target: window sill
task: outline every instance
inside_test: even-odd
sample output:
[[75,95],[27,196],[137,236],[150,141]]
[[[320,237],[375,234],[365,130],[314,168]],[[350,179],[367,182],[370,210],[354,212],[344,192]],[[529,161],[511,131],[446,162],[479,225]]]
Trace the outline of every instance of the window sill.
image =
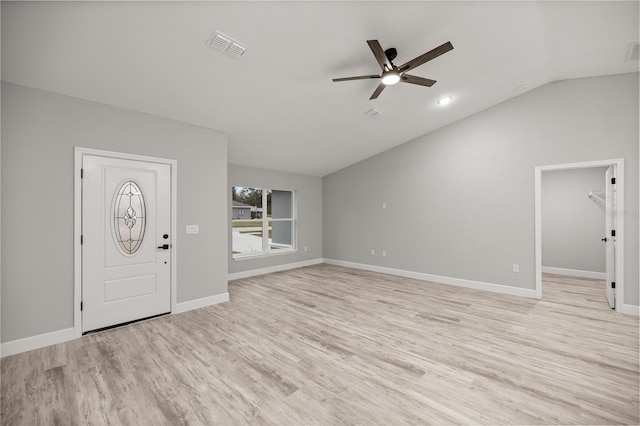
[[280,250],[269,252],[250,253],[244,254],[236,254],[232,255],[233,260],[238,261],[248,260],[253,259],[267,257],[279,256],[280,255],[296,253],[299,250],[295,249],[278,249]]

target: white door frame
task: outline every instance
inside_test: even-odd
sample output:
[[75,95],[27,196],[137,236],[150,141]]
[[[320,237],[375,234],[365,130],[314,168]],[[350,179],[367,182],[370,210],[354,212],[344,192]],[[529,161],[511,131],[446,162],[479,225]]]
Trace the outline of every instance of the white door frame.
[[170,166],[171,174],[171,195],[170,199],[171,207],[170,235],[171,253],[170,259],[171,271],[170,279],[171,283],[171,312],[175,312],[176,303],[177,263],[177,218],[177,161],[169,159],[100,150],[80,147],[75,147],[74,152],[74,270],[74,298],[73,302],[74,310],[74,336],[77,338],[82,336],[82,317],[80,307],[82,296],[82,248],[80,242],[82,231],[82,187],[81,172],[84,155],[89,155],[121,159],[166,164]]
[[624,184],[624,159],[614,159],[575,163],[561,164],[535,167],[534,174],[535,190],[535,292],[538,299],[542,299],[542,254],[542,173],[550,171],[578,169],[613,166],[616,179],[616,203],[614,207],[616,214],[615,272],[616,278],[616,306],[615,310],[619,312],[623,310],[624,300],[624,198],[625,191]]

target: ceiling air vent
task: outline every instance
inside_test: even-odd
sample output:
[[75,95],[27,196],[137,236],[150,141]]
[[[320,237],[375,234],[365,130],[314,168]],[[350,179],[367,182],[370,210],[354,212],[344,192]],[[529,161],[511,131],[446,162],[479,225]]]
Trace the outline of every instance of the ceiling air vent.
[[365,112],[364,114],[372,118],[377,118],[382,115],[383,115],[383,112],[375,108],[371,108],[371,109]]
[[638,61],[639,59],[639,46],[640,42],[632,42],[634,43],[630,43],[626,59],[628,61]]
[[207,41],[206,45],[214,48],[224,52],[229,55],[237,58],[243,56],[247,49],[246,47],[237,41],[230,37],[224,34],[217,31],[215,31]]

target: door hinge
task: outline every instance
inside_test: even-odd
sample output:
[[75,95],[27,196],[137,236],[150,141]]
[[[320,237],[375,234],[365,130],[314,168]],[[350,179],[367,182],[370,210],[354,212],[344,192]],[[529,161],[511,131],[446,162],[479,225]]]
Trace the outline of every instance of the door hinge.
[[611,179],[611,184],[615,184],[616,182],[616,178],[614,177],[612,178]]
[[614,237],[616,236],[616,231],[614,230],[611,231],[611,236]]
[[83,177],[83,168],[81,168],[81,171],[80,176],[82,180]]
[[80,240],[81,246],[83,243],[83,235],[81,235]]
[[614,289],[616,288],[616,283],[614,282],[611,283],[611,288]]
[[81,300],[80,306],[80,310],[83,311],[83,303]]

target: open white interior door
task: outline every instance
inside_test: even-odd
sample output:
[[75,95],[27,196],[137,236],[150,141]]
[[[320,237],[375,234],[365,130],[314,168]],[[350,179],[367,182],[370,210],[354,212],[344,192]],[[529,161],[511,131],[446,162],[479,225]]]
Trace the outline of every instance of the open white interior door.
[[616,291],[615,286],[616,277],[615,276],[615,249],[616,239],[615,235],[616,221],[615,207],[616,205],[616,198],[614,166],[609,166],[605,175],[605,219],[606,235],[604,239],[606,247],[606,297],[611,308],[615,308]]

